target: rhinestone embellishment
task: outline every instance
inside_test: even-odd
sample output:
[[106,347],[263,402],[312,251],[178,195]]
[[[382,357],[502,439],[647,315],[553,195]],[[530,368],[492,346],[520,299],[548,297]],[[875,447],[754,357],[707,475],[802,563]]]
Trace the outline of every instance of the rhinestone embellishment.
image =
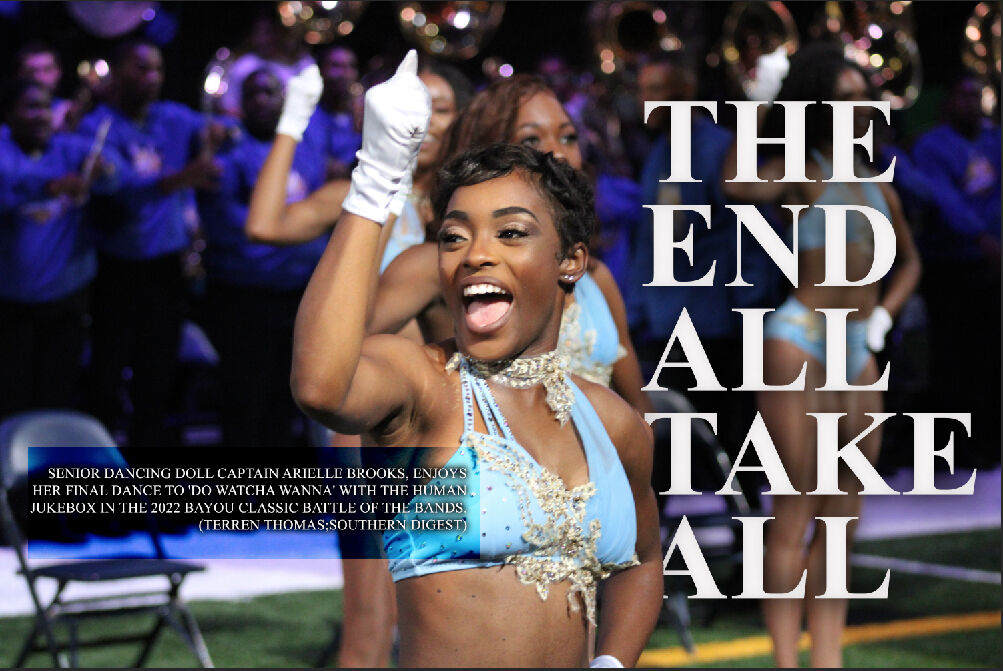
[[500,361],[483,361],[463,356],[460,352],[455,353],[446,366],[447,371],[456,370],[464,360],[470,372],[477,377],[516,389],[526,389],[542,383],[546,391],[546,401],[562,427],[570,419],[573,402],[573,394],[566,378],[566,357],[557,350],[532,357],[498,360]]

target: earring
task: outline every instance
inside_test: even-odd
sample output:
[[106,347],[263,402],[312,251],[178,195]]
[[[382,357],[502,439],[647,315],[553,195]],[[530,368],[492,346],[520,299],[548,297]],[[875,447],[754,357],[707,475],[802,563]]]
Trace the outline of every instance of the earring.
[[574,275],[570,274],[566,274],[562,276],[563,279],[568,282],[572,282],[574,279]]

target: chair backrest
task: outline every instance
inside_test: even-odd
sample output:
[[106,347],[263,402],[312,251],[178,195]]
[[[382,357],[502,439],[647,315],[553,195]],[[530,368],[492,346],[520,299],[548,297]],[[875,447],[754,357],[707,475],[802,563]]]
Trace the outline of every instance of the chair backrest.
[[[46,469],[54,467],[86,467],[123,469],[128,467],[113,438],[98,420],[86,414],[71,410],[43,410],[17,414],[0,423],[0,486],[6,502],[6,492],[25,487],[33,481],[44,478]],[[147,513],[145,530],[149,535],[154,553],[159,557],[165,556],[155,519]],[[12,518],[4,521],[9,535],[20,534],[13,510],[9,510]]]
[[91,416],[73,410],[44,410],[23,413],[12,416],[0,424],[0,484],[8,490],[24,484],[31,477],[49,467],[64,466],[85,466],[123,468],[127,466],[113,439],[103,425]]

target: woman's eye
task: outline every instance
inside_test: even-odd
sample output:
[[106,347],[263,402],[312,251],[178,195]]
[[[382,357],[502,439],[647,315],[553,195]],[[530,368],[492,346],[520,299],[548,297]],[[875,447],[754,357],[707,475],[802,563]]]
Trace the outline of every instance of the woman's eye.
[[450,232],[444,231],[440,231],[438,238],[440,244],[454,244],[463,241],[463,236],[457,233]]
[[514,239],[519,238],[526,237],[527,233],[521,229],[515,228],[508,228],[500,230],[498,237],[505,239]]
[[540,143],[540,139],[536,136],[529,136],[521,139],[519,143],[530,147],[537,147]]
[[576,133],[572,133],[562,137],[561,140],[562,144],[567,145],[577,144],[579,138]]

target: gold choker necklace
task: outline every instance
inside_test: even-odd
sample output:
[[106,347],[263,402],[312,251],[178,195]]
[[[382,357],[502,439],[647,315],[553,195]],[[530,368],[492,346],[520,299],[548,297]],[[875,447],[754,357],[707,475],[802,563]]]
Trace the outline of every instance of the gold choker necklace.
[[569,420],[573,401],[573,394],[565,373],[566,364],[565,357],[556,350],[536,356],[492,361],[484,361],[465,356],[457,351],[446,365],[446,371],[456,370],[464,362],[468,371],[477,377],[516,389],[526,389],[542,383],[546,391],[546,404],[555,412],[555,417],[562,426]]

